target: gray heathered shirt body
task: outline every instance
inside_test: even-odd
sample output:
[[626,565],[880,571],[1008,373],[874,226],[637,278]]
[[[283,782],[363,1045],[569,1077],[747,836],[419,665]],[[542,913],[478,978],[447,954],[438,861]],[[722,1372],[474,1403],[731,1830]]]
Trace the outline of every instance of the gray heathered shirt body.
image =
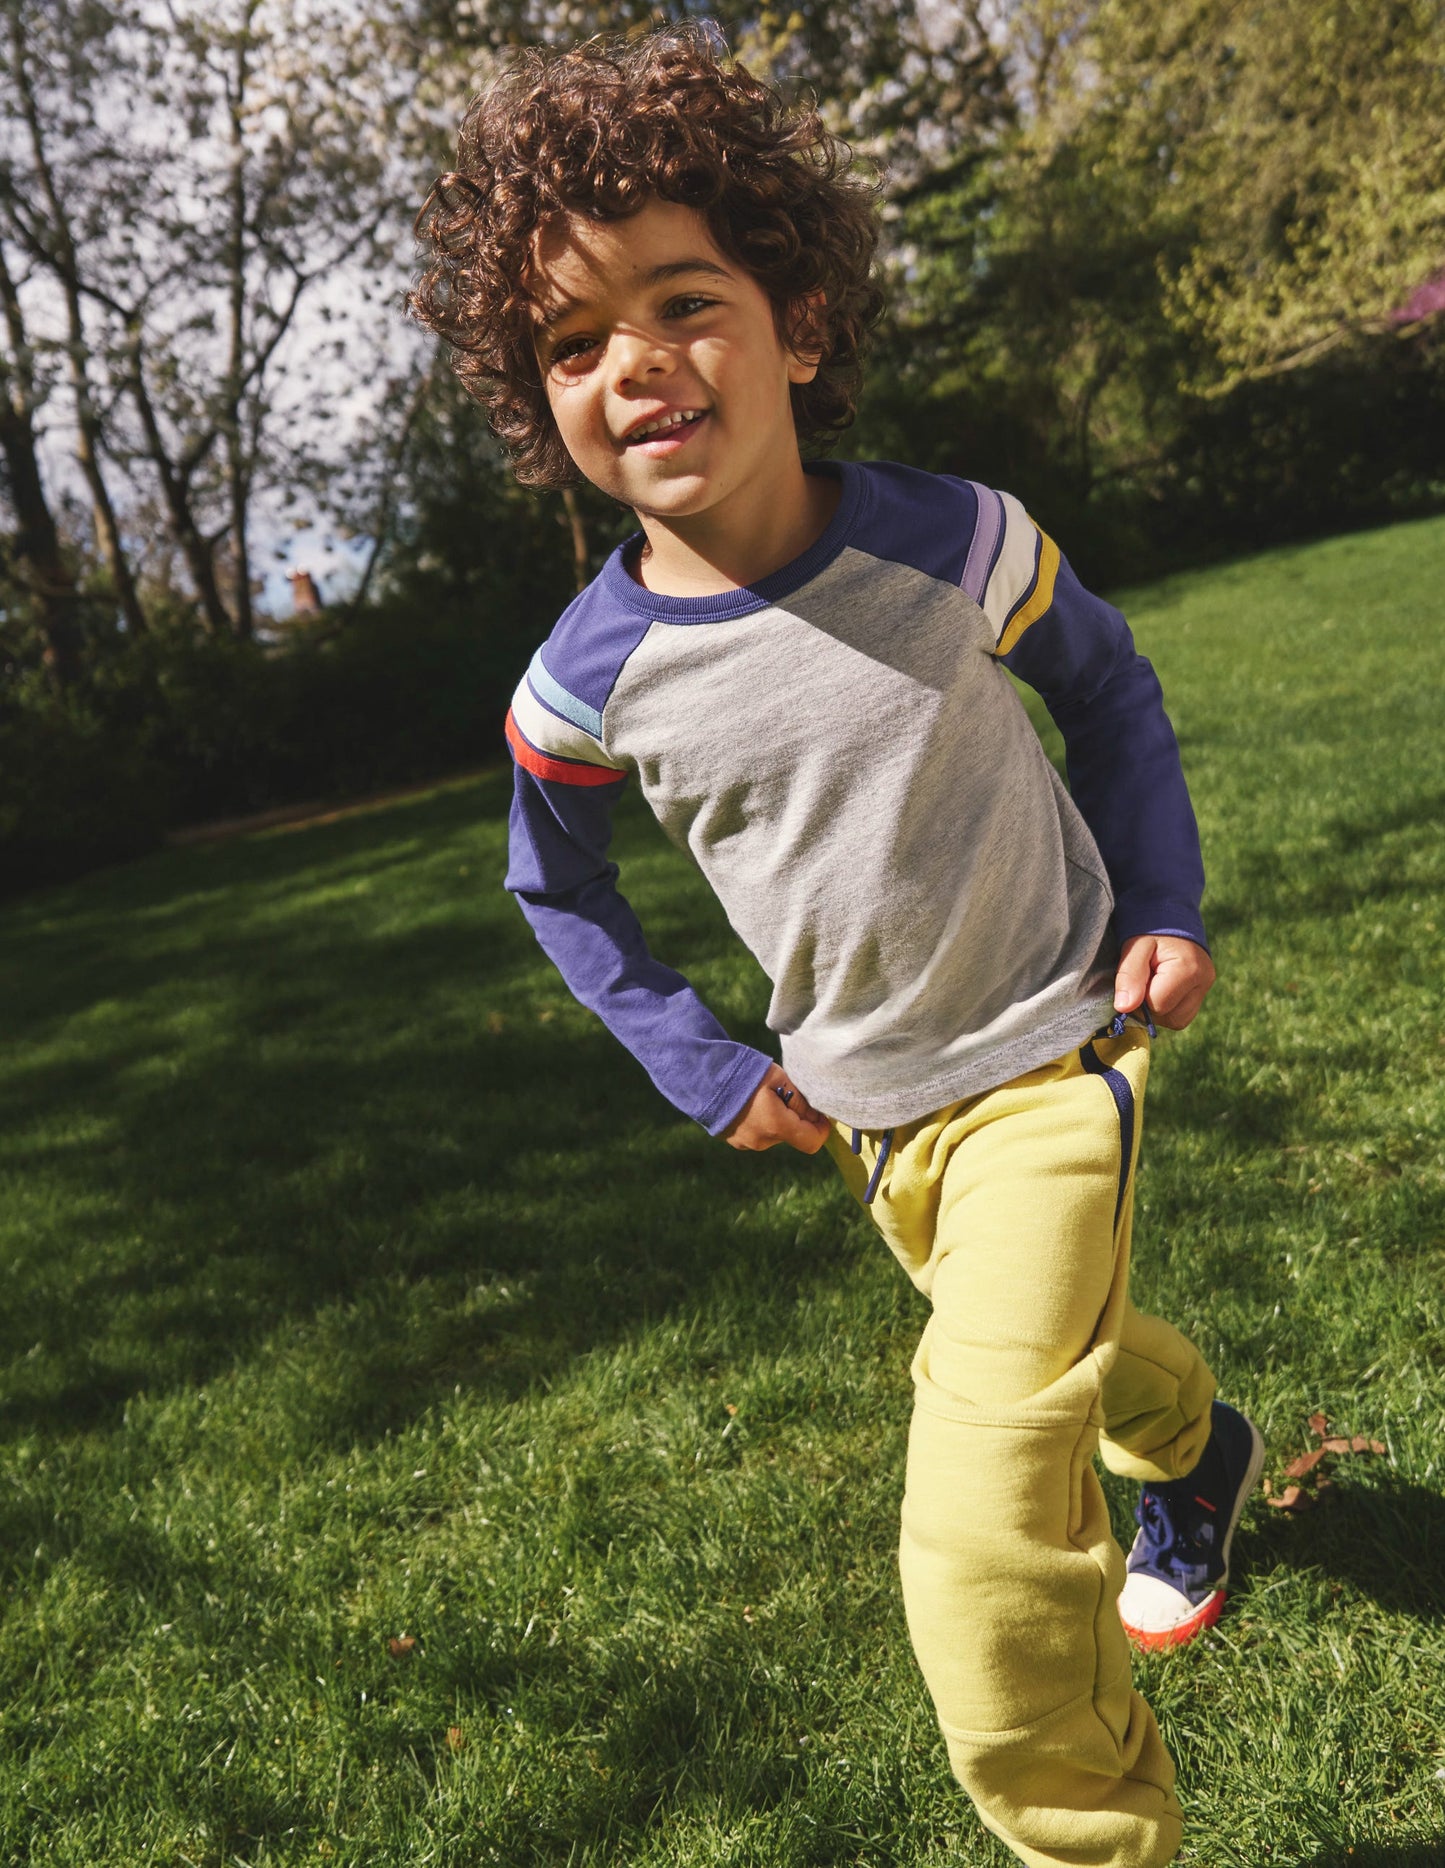
[[773,986],[767,1024],[780,1036],[783,1064],[814,1106],[860,1129],[900,1125],[1050,1060],[1085,1041],[1112,1012],[1111,889],[1095,841],[1053,769],[995,651],[997,631],[981,607],[956,583],[847,547],[785,599],[737,617],[682,622],[656,617],[624,663],[603,713],[600,745],[610,763],[633,770],[668,837],[691,853]]

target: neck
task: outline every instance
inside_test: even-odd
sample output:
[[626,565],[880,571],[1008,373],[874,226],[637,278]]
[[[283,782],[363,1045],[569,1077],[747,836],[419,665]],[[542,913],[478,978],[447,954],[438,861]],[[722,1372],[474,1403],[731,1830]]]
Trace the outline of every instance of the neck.
[[795,560],[815,542],[830,522],[840,497],[840,486],[832,475],[806,474],[799,459],[794,474],[785,476],[783,485],[770,485],[760,498],[756,489],[742,487],[731,501],[695,516],[672,518],[639,511],[637,515],[646,539],[641,559],[633,573],[645,588],[660,595],[687,597],[712,595],[757,583]]

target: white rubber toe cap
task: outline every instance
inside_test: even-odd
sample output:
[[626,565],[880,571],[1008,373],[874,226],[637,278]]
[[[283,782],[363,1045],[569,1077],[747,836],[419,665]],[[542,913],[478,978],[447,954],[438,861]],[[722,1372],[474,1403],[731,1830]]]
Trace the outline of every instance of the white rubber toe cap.
[[1129,1573],[1119,1599],[1120,1616],[1126,1631],[1139,1645],[1146,1647],[1169,1646],[1188,1641],[1218,1620],[1224,1604],[1224,1590],[1215,1590],[1199,1605],[1193,1604],[1187,1596],[1161,1579],[1144,1573]]

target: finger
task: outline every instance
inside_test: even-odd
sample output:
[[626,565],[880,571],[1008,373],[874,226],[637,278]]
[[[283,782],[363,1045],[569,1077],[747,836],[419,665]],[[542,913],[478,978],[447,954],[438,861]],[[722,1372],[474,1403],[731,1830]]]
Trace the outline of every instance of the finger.
[[764,1130],[760,1125],[746,1121],[725,1136],[729,1146],[739,1151],[750,1152],[764,1151],[774,1146],[783,1139],[781,1135]]
[[1180,998],[1179,1002],[1166,1011],[1155,1010],[1156,1020],[1169,1029],[1182,1030],[1190,1024],[1201,1008],[1208,991],[1208,987],[1199,987]]
[[815,1108],[800,1091],[796,1091],[794,1099],[789,1106],[790,1112],[809,1124],[826,1128],[831,1126],[829,1119]]
[[1214,983],[1216,973],[1208,958],[1196,949],[1181,958],[1166,953],[1154,974],[1149,993],[1149,1004],[1153,1014],[1172,1029],[1182,1029],[1198,1012]]
[[829,1119],[813,1108],[801,1092],[792,1086],[785,1086],[792,1089],[792,1096],[786,1107],[786,1123],[783,1138],[796,1148],[807,1153],[815,1153],[824,1145],[831,1125]]
[[822,1122],[827,1124],[827,1118],[820,1115],[809,1102],[805,1095],[779,1068],[775,1078],[771,1075],[764,1081],[790,1114],[812,1123]]
[[763,1152],[782,1143],[809,1154],[817,1152],[825,1143],[829,1125],[815,1117],[806,1121],[783,1107],[780,1100],[775,1110],[765,1108],[727,1137],[731,1146],[742,1151]]
[[829,1120],[810,1109],[805,1117],[799,1117],[787,1138],[791,1145],[808,1155],[819,1151],[826,1143],[831,1127]]
[[1181,978],[1177,970],[1165,966],[1154,972],[1149,984],[1147,999],[1148,1007],[1155,1017],[1167,1023],[1180,1008],[1190,994],[1191,984],[1187,978]]
[[1155,950],[1152,942],[1141,938],[1137,943],[1131,942],[1122,957],[1116,973],[1114,1002],[1116,1011],[1127,1012],[1137,1010],[1144,1002],[1150,986],[1151,968]]

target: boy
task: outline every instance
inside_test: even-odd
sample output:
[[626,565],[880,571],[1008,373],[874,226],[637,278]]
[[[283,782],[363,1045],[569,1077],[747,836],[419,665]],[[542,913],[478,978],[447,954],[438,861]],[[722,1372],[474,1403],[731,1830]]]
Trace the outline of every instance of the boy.
[[[1184,1641],[1218,1618],[1234,1525],[1263,1458],[1257,1431],[1220,1402],[1200,1357],[1169,1325],[1133,1311],[1126,1293],[1133,1176],[1152,1022],[1186,1026],[1210,988],[1197,834],[1157,683],[1118,613],[1083,590],[1054,546],[1009,495],[897,466],[804,463],[799,445],[851,420],[862,344],[874,317],[875,202],[814,114],[792,114],[695,29],[525,56],[467,112],[456,173],[439,181],[421,215],[433,261],[413,298],[530,484],[558,486],[583,476],[635,510],[641,527],[560,619],[517,691],[507,728],[517,771],[508,885],[576,997],[601,1015],[678,1107],[737,1148],[827,1148],[933,1310],[918,1350],[900,1560],[910,1631],[957,1773],[988,1825],[1028,1864],[1153,1868],[1174,1856],[1181,1836],[1172,1765],[1130,1676],[1125,1626],[1146,1646]],[[630,773],[673,840],[691,851],[770,979],[782,1064],[731,1040],[682,978],[651,956],[607,858],[611,809]],[[1092,1465],[1096,1447],[1111,1468],[1145,1481],[1127,1577]],[[1053,773],[1003,670],[1039,688],[1065,736],[1072,797]]]

